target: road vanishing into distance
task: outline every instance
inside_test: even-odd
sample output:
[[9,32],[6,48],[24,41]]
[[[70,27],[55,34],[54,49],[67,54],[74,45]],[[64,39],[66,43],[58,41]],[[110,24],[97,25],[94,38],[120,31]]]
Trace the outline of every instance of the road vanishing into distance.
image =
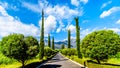
[[80,65],[75,63],[68,59],[64,57],[59,53],[57,53],[52,59],[44,63],[38,67],[36,68],[84,68],[84,67]]

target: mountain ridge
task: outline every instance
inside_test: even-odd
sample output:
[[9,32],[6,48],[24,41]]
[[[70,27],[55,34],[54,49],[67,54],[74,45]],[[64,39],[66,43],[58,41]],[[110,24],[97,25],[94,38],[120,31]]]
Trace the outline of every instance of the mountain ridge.
[[[68,40],[62,40],[64,41],[60,41],[54,42],[56,50],[57,49],[61,49],[61,45],[64,44],[67,49],[68,45]],[[71,47],[74,48],[76,47],[76,39],[71,39]],[[48,40],[45,40],[45,44],[47,47],[48,43]]]

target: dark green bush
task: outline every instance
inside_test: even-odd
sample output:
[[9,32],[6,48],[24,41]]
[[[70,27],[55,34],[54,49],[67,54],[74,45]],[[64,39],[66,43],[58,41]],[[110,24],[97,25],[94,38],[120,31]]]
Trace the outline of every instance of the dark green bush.
[[100,62],[101,61],[109,60],[107,59],[111,57],[110,56],[116,55],[119,51],[120,49],[120,36],[116,33],[111,30],[99,30],[101,31],[96,31],[89,34],[82,40],[82,45],[81,43],[82,47],[81,46],[82,50],[82,51],[85,57],[90,57],[88,58],[95,59],[99,64]]
[[49,57],[54,55],[54,54],[58,52],[55,50],[53,50],[49,47],[45,47],[44,50],[44,55],[46,58],[50,58]]
[[77,55],[77,50],[74,48],[66,48],[64,49],[63,50],[62,48],[61,53],[67,56]]
[[18,61],[12,58],[9,58],[5,56],[1,53],[0,54],[0,64],[13,64],[11,63],[16,62]]
[[8,57],[11,58],[13,58],[17,60],[22,63],[23,67],[24,65],[26,60],[27,60],[37,55],[38,51],[38,41],[33,37],[32,36],[24,37],[24,35],[20,34],[11,34],[5,37],[3,37],[3,38],[0,45],[2,48],[3,49],[1,49],[3,54]]

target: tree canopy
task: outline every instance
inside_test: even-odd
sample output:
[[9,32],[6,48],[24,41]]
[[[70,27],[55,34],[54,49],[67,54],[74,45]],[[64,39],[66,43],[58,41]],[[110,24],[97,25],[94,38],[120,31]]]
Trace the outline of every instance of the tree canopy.
[[50,34],[48,34],[48,47],[52,48],[51,47],[51,45]]
[[61,46],[61,49],[64,49],[65,47],[65,45],[63,43]]
[[71,48],[71,37],[70,39],[71,35],[71,32],[69,28],[68,33],[68,48]]
[[30,57],[34,57],[37,53],[38,54],[39,51],[38,46],[39,45],[37,39],[31,36],[27,36],[25,39],[25,42],[28,48],[27,53]]
[[44,55],[44,44],[45,46],[44,41],[44,11],[42,9],[42,23],[41,30],[40,39],[40,43],[39,47],[40,45],[39,52],[39,58],[42,59],[43,59]]
[[31,36],[25,37],[23,36],[25,35],[19,34],[11,34],[9,35],[5,37],[4,36],[1,42],[2,50],[2,52],[3,54],[8,57],[13,58],[17,60],[22,63],[22,64],[24,68],[25,61],[37,55],[38,51],[38,43],[36,39]]
[[55,50],[54,41],[54,36],[52,39],[52,49]]
[[99,30],[101,31],[96,31],[89,34],[82,40],[82,45],[81,43],[82,47],[82,52],[83,52],[85,57],[89,57],[93,59],[96,59],[99,64],[100,62],[101,59],[102,61],[105,60],[107,60],[111,54],[112,55],[118,54],[116,53],[119,51],[120,45],[120,38],[118,34],[113,32],[112,30]]
[[77,52],[78,58],[82,58],[81,50],[80,41],[80,29],[79,22],[79,18],[77,17],[75,18],[76,26],[76,42]]

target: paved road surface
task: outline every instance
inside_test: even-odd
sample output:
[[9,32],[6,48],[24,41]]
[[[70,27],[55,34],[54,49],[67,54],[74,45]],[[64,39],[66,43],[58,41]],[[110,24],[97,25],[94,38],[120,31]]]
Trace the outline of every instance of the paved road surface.
[[48,61],[44,64],[39,67],[41,68],[84,68],[79,65],[75,63],[64,57],[59,53],[57,55],[56,53],[56,57],[55,55],[51,60]]

